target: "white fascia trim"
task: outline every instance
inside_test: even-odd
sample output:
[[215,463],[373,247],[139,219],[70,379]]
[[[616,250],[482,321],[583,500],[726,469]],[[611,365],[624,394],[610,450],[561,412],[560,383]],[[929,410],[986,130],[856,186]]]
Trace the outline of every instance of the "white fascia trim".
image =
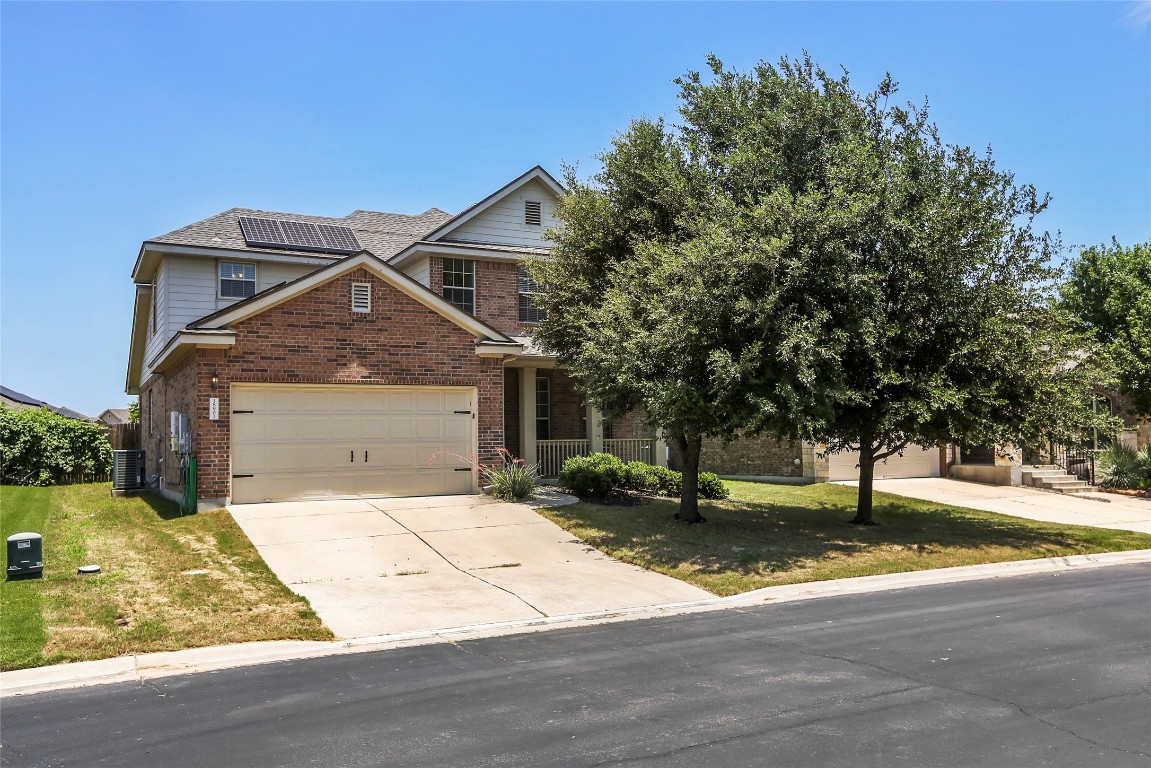
[[167,363],[174,361],[193,348],[227,348],[233,346],[236,342],[235,332],[228,330],[212,330],[208,331],[182,331],[177,333],[172,337],[149,363],[149,370],[162,372]]
[[125,393],[131,395],[138,395],[143,362],[147,339],[147,326],[153,289],[152,284],[137,284],[133,310],[129,356],[125,384]]
[[564,188],[545,170],[540,166],[536,166],[519,177],[469,208],[423,238],[425,240],[435,240],[450,232],[486,210],[504,197],[530,182],[534,180],[539,180],[553,192],[558,199],[564,195]]
[[310,265],[321,267],[336,262],[344,256],[323,257],[286,254],[277,252],[181,245],[164,243],[145,242],[142,246],[132,273],[133,280],[138,281],[143,280],[142,272],[146,264],[151,264],[153,260],[165,255],[179,255],[229,259],[241,261],[277,262]]
[[449,243],[415,243],[388,260],[389,264],[399,267],[416,256],[427,255],[459,256],[480,260],[519,263],[526,256],[545,256],[548,252],[541,249],[526,247],[520,252],[510,252],[504,246],[499,250],[486,248],[482,245],[447,244]]
[[400,271],[367,252],[347,257],[338,263],[339,269],[330,268],[321,269],[287,284],[278,290],[274,289],[257,299],[243,304],[214,318],[211,322],[217,329],[244,320],[353,270],[362,267],[408,296],[473,334],[477,339],[491,339],[510,344],[515,344],[510,338],[484,323],[477,318],[459,309]]
[[521,354],[524,348],[522,344],[514,343],[510,344],[500,343],[478,343],[475,349],[477,356],[484,358],[500,358],[515,357]]

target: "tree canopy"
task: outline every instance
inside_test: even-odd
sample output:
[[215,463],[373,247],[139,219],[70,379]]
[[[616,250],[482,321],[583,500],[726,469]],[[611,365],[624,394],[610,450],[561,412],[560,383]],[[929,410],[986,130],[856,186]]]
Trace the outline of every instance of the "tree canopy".
[[1058,240],[1033,228],[1048,199],[997,168],[990,154],[943,144],[923,105],[892,105],[898,87],[889,76],[867,95],[853,90],[847,74],[834,78],[806,57],[739,73],[709,58],[710,77],[692,72],[679,79],[682,125],[670,128],[663,121],[635,120],[601,157],[604,168],[585,183],[569,172],[552,257],[533,265],[548,315],[536,335],[584,383],[589,400],[611,415],[640,406],[680,447],[684,460],[683,518],[695,520],[694,479],[701,437],[764,433],[825,443],[829,452],[860,450],[859,522],[870,523],[873,464],[911,444],[1018,442],[1028,433],[1065,430],[1086,418],[1081,396],[1089,375],[1083,344],[1052,301],[1050,261],[1059,250]]
[[1115,370],[1121,392],[1130,397],[1137,413],[1144,416],[1151,416],[1151,241],[1125,248],[1113,239],[1111,244],[1086,248],[1070,263],[1068,277],[1060,289],[1065,308],[1075,316],[1083,330],[1093,333],[1102,345]]

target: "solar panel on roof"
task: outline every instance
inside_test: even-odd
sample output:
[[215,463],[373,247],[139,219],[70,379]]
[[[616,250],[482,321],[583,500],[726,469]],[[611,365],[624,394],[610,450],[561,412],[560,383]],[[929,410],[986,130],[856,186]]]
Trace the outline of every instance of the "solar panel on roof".
[[341,254],[358,253],[362,248],[353,230],[349,227],[291,220],[250,217],[238,217],[245,241],[250,246],[278,248]]

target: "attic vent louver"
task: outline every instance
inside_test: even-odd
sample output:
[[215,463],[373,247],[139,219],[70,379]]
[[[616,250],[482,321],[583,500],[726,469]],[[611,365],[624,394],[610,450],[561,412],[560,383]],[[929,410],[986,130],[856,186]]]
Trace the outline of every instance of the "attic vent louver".
[[357,254],[362,249],[354,231],[350,227],[299,221],[249,217],[239,217],[239,222],[247,245],[252,246],[340,254]]
[[371,309],[371,288],[370,284],[358,283],[352,283],[351,306],[352,313],[370,313]]
[[542,223],[541,201],[525,201],[524,206],[525,224],[533,226],[540,226]]

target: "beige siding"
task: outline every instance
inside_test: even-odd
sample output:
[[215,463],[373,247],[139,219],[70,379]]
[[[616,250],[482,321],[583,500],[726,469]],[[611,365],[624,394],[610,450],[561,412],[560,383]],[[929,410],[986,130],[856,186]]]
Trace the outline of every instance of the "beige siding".
[[403,266],[403,270],[413,279],[417,282],[426,287],[430,287],[430,258],[426,255],[421,255],[416,257]]
[[[456,241],[545,248],[552,244],[542,238],[543,232],[557,223],[554,217],[556,198],[548,186],[534,180],[500,200],[483,212],[451,231],[440,239],[445,242]],[[533,200],[541,202],[542,226],[531,226],[524,223],[524,201]]]
[[[154,294],[159,313],[156,333],[150,335],[146,349],[145,364],[157,354],[171,337],[199,319],[235,303],[235,299],[226,299],[218,297],[218,259],[204,257],[168,256],[162,262],[157,272]],[[256,291],[262,291],[281,283],[299,278],[317,269],[316,265],[256,261]],[[146,366],[144,374],[145,378],[151,372]],[[236,261],[255,261],[237,257]],[[151,317],[147,320],[151,329]]]

